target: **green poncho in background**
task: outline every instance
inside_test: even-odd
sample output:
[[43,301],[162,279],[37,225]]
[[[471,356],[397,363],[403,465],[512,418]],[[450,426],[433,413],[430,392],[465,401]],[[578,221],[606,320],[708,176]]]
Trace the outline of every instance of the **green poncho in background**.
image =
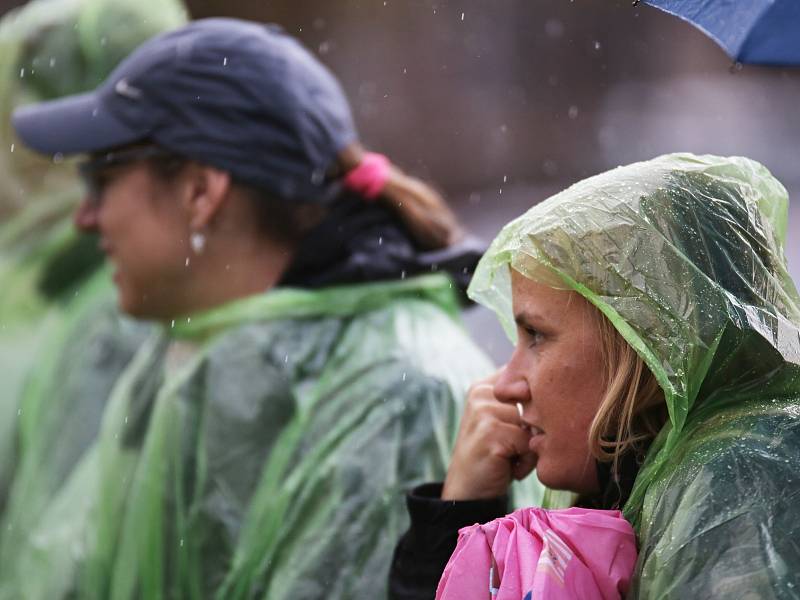
[[470,296],[494,309],[513,337],[509,266],[534,279],[549,271],[566,289],[574,289],[605,314],[646,363],[664,389],[670,420],[652,445],[624,511],[638,532],[640,555],[631,596],[639,598],[800,598],[800,299],[787,271],[783,250],[787,232],[787,193],[762,165],[748,159],[676,154],[616,169],[588,179],[539,204],[504,228],[482,261],[470,287]]
[[462,397],[471,381],[488,374],[491,368],[457,323],[458,306],[455,292],[446,276],[433,275],[404,281],[346,286],[319,290],[277,289],[186,319],[147,341],[115,385],[98,438],[55,491],[43,499],[34,494],[6,525],[17,533],[5,536],[0,565],[0,598],[52,599],[72,597],[122,600],[130,598],[382,598],[395,540],[406,527],[404,490],[421,482],[444,477]]
[[[13,475],[17,487],[35,485],[29,480],[33,471],[62,472],[96,435],[102,408],[116,371],[128,363],[146,328],[128,321],[116,311],[112,286],[106,274],[97,275],[102,259],[95,236],[79,235],[72,226],[71,213],[81,196],[74,165],[35,156],[15,141],[9,116],[16,105],[84,91],[97,85],[126,54],[150,36],[186,21],[182,5],[174,0],[36,0],[5,16],[0,23],[0,285],[0,516]],[[87,380],[73,375],[94,360],[105,366],[88,387],[72,383]],[[62,371],[59,379],[44,377],[55,368]],[[27,399],[21,399],[25,385],[30,386]],[[41,390],[51,385],[48,398]],[[60,357],[60,365],[51,364]]]

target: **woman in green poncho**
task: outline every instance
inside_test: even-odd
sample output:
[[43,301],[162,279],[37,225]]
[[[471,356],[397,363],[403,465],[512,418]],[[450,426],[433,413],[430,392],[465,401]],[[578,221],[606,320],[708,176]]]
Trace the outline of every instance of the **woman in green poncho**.
[[227,19],[199,21],[148,41],[127,58],[95,92],[17,110],[13,123],[21,139],[43,154],[89,154],[81,169],[90,191],[75,215],[79,228],[96,232],[112,266],[119,306],[130,315],[161,322],[162,331],[144,344],[112,389],[98,439],[49,498],[37,499],[35,515],[21,509],[6,521],[5,547],[17,546],[0,567],[0,596],[19,598],[342,598],[382,596],[395,534],[404,526],[402,489],[444,472],[460,398],[469,382],[488,368],[457,322],[457,283],[469,275],[477,257],[440,198],[425,185],[404,175],[382,156],[366,153],[358,145],[348,105],[334,77],[293,39],[274,28]]
[[577,505],[593,508],[621,508],[638,533],[639,557],[628,598],[797,598],[800,590],[800,298],[787,272],[783,250],[786,239],[787,194],[763,166],[748,159],[676,154],[616,169],[581,182],[538,205],[505,227],[480,263],[470,287],[471,296],[495,310],[517,346],[506,367],[471,390],[444,486],[423,485],[410,494],[411,528],[398,545],[391,578],[392,598],[431,598],[460,528],[504,515],[509,482],[535,471],[542,484],[575,492]]

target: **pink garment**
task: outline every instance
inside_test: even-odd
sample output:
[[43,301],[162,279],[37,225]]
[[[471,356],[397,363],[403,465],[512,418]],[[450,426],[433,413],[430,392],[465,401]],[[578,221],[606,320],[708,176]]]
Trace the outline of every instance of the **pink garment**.
[[483,525],[477,524],[460,530],[458,544],[443,573],[437,589],[436,600],[616,600],[625,596],[637,558],[635,535],[632,528],[619,511],[574,508],[559,510],[524,508]]
[[360,194],[368,200],[374,200],[379,196],[384,188],[389,177],[391,163],[387,157],[378,153],[365,153],[359,165],[347,173],[342,182],[345,188]]

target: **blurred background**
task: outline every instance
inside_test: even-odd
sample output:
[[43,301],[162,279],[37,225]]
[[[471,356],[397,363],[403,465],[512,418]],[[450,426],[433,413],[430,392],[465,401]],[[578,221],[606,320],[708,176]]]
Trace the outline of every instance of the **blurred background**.
[[[278,23],[305,42],[339,77],[352,102],[362,140],[414,174],[431,181],[445,193],[472,231],[487,241],[513,216],[575,181],[612,167],[674,151],[748,156],[765,164],[787,187],[792,199],[800,192],[800,70],[734,65],[708,37],[688,24],[648,6],[609,0],[463,0],[188,0],[187,9],[192,18],[223,15]],[[466,317],[474,335],[498,361],[504,360],[510,347],[490,314],[475,308]],[[800,202],[791,204],[787,256],[794,280],[800,282]],[[0,218],[11,213],[27,197],[25,188],[0,196]],[[24,2],[0,2],[3,13]]]

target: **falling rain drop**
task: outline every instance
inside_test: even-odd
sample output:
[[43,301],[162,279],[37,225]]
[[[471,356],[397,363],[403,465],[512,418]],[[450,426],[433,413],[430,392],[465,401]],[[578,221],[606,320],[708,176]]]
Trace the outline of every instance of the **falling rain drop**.
[[26,69],[22,68],[20,70],[20,78],[24,78],[25,70]]
[[461,21],[464,21],[465,19],[465,14],[463,11],[461,14]]
[[226,66],[227,65],[227,61],[228,61],[227,57],[224,57],[223,60],[223,66]]
[[174,328],[175,326],[175,322],[174,318],[171,322],[171,328]]
[[10,152],[12,152],[13,153],[15,149],[15,145],[13,142],[10,147]]
[[568,117],[572,120],[576,119],[578,117],[579,111],[577,106],[573,105],[571,105],[568,110]]
[[56,59],[53,57],[51,57],[49,61],[49,65],[52,69],[54,67],[56,63]]
[[600,42],[599,41],[595,41],[594,44],[594,49],[596,50],[600,50],[601,48],[602,47]]

